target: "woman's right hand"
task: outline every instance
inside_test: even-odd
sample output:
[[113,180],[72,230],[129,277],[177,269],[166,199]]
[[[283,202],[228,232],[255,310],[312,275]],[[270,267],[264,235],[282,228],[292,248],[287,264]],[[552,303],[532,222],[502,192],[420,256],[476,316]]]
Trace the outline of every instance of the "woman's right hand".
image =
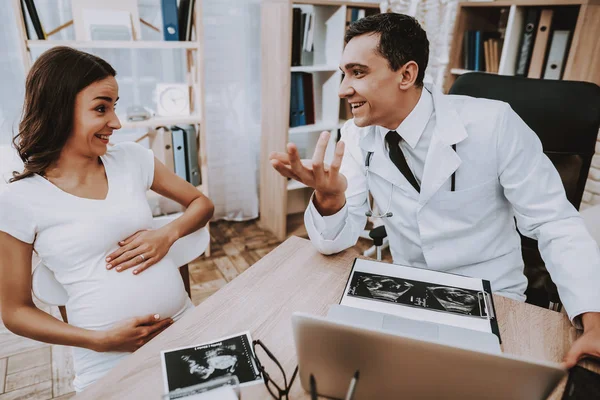
[[154,314],[148,316],[132,318],[115,325],[112,329],[103,332],[99,332],[101,336],[97,342],[98,346],[92,350],[100,352],[107,352],[111,351],[120,352],[133,352],[145,344],[159,334],[174,322],[171,318],[161,320],[159,314]]
[[339,172],[344,152],[344,142],[338,142],[335,149],[334,157],[330,166],[324,164],[324,157],[331,133],[324,130],[319,137],[312,160],[308,162],[301,161],[296,146],[291,143],[287,145],[287,153],[281,153],[275,152],[270,155],[270,161],[272,165],[281,175],[301,182],[315,190],[315,206],[322,215],[330,215],[340,210],[345,205],[345,193],[347,186],[347,181],[345,176]]

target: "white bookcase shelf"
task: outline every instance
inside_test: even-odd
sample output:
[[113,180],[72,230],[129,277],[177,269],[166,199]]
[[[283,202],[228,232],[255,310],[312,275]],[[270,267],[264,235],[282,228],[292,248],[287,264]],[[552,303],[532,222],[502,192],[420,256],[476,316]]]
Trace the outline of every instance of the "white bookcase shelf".
[[291,72],[327,72],[336,71],[340,68],[339,67],[334,65],[314,65],[310,66],[299,66],[291,67]]
[[288,183],[287,190],[289,191],[306,188],[308,187],[304,184],[298,181],[294,180],[290,180]]
[[339,120],[331,122],[324,121],[326,122],[320,121],[315,124],[299,126],[297,127],[289,128],[289,133],[292,134],[307,133],[327,131],[335,130],[339,129],[343,126],[346,121],[342,120]]
[[[261,105],[263,135],[261,139],[260,222],[263,227],[270,230],[280,239],[285,239],[287,232],[287,215],[305,210],[311,189],[294,180],[289,181],[274,170],[267,158],[272,151],[284,152],[288,141],[297,145],[301,158],[311,159],[320,133],[324,131],[331,131],[331,138],[325,156],[325,162],[330,164],[333,157],[338,131],[346,121],[340,119],[340,100],[338,96],[339,86],[342,78],[339,64],[343,50],[348,7],[379,9],[379,2],[366,2],[327,0],[262,0],[262,76],[270,79],[263,79]],[[315,124],[290,127],[291,73],[312,73]],[[304,65],[291,67],[293,7],[298,7],[304,12],[314,14],[314,44],[312,57],[303,57]]]
[[94,49],[99,48],[126,49],[189,49],[198,50],[199,44],[194,41],[107,41],[85,41],[63,40],[26,40],[27,47],[31,49],[38,48],[44,49],[59,46],[66,46],[76,48]]
[[139,121],[127,121],[124,117],[120,120],[122,127],[121,129],[146,128],[155,128],[161,126],[165,126],[181,124],[200,124],[201,120],[200,115],[191,115],[189,116],[159,117],[154,117],[147,120]]

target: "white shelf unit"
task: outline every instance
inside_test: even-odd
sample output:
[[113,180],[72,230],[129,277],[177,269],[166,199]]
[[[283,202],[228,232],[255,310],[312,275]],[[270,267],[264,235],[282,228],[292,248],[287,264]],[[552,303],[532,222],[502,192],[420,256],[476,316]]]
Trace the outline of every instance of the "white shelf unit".
[[44,49],[56,46],[66,46],[80,49],[83,48],[89,49],[102,48],[111,48],[116,49],[120,48],[125,49],[197,49],[199,45],[196,41],[146,41],[142,40],[136,41],[87,41],[65,40],[27,40],[26,43],[28,48],[42,48]]
[[331,65],[332,66],[326,65],[313,65],[311,66],[297,66],[291,67],[291,72],[316,72],[337,71],[340,67]]
[[198,125],[201,123],[201,119],[200,115],[192,115],[188,116],[164,117],[157,116],[147,120],[139,121],[128,121],[124,118],[119,118],[123,129],[148,128],[155,128],[159,126],[166,126],[170,125],[183,124]]
[[[146,128],[152,130],[157,127],[178,124],[191,124],[195,126],[199,142],[199,159],[202,184],[196,187],[208,196],[207,160],[206,147],[206,134],[203,127],[200,123],[204,114],[204,102],[201,97],[204,90],[203,34],[201,7],[201,2],[196,2],[193,16],[195,39],[191,41],[162,41],[158,40],[102,41],[52,40],[31,40],[27,38],[27,33],[20,0],[11,0],[14,15],[17,19],[18,33],[18,38],[25,74],[27,74],[37,55],[46,50],[56,46],[66,46],[85,50],[104,49],[149,49],[154,50],[179,49],[185,52],[186,68],[185,79],[191,90],[190,97],[191,115],[186,116],[168,117],[157,116],[144,121],[128,121],[124,118],[120,117],[122,129]],[[204,253],[210,257],[210,245]]]
[[[379,2],[364,2],[329,0],[262,0],[262,76],[270,78],[262,80],[262,120],[260,192],[260,225],[273,232],[282,241],[287,235],[287,215],[305,211],[312,190],[301,183],[281,177],[272,167],[268,159],[270,153],[274,151],[284,152],[289,141],[295,143],[298,147],[301,159],[311,159],[320,133],[324,131],[331,131],[330,141],[325,156],[325,162],[330,163],[333,157],[338,131],[346,121],[340,120],[340,100],[337,93],[342,79],[339,64],[343,50],[346,25],[347,7],[379,9]],[[297,72],[312,74],[315,115],[315,124],[289,127],[291,74]],[[311,64],[291,67],[293,9],[296,5],[305,12],[314,12],[314,47]]]
[[[533,7],[540,9],[554,8],[553,29],[556,24],[557,15],[562,22],[562,29],[571,29],[571,41],[563,71],[562,79],[567,80],[587,81],[600,84],[600,70],[596,67],[600,61],[600,51],[598,51],[597,40],[600,35],[600,4],[595,0],[498,0],[491,2],[462,1],[458,5],[456,22],[450,52],[450,58],[444,84],[444,89],[447,93],[457,77],[468,72],[475,72],[464,68],[463,43],[465,31],[470,30],[493,31],[497,30],[502,8],[508,10],[503,42],[500,49],[498,74],[511,76],[515,74],[520,45],[522,38],[527,9]],[[572,17],[565,18],[566,13],[577,16],[573,20],[572,26],[564,21],[570,21]]]
[[450,70],[451,74],[459,76],[464,74],[474,72],[490,73],[492,72],[479,71],[475,71],[467,69],[459,68],[453,68]]
[[298,189],[302,189],[307,187],[306,185],[298,181],[291,179],[293,180],[289,180],[288,183],[287,190],[290,191],[296,190]]

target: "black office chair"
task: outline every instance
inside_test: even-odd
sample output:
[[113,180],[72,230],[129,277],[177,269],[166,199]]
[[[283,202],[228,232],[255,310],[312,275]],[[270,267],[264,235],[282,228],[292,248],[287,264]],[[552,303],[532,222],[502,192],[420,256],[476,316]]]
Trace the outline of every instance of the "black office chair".
[[[579,210],[600,126],[600,87],[596,84],[584,82],[543,80],[481,73],[468,73],[459,77],[451,87],[450,94],[464,95],[504,101],[511,105],[513,109],[538,136],[542,143],[545,153],[553,163],[559,172],[569,201]],[[525,273],[529,282],[526,294],[529,303],[560,311],[561,305],[557,290],[545,267],[538,250],[537,241],[522,236],[522,250],[525,266]],[[379,227],[370,233],[375,241],[379,242],[386,235],[385,228]]]

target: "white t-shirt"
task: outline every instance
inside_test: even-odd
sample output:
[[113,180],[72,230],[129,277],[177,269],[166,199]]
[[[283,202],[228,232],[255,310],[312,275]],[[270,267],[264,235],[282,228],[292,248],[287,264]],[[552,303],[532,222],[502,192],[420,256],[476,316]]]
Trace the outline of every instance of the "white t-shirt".
[[[113,145],[101,159],[105,168],[109,189],[105,200],[86,199],[69,194],[38,175],[9,184],[0,194],[0,229],[25,243],[31,243],[44,264],[54,272],[56,278],[65,288],[69,296],[66,308],[70,325],[93,330],[106,330],[125,319],[158,313],[162,318],[171,317],[177,319],[185,311],[193,306],[187,295],[178,268],[167,257],[136,276],[130,269],[120,273],[106,268],[105,258],[119,247],[118,242],[143,229],[151,229],[152,215],[145,194],[152,184],[154,176],[154,158],[152,152],[135,143],[130,142]],[[98,353],[82,348],[72,348],[76,377],[74,382],[75,390],[80,391],[103,375],[128,353]]]

